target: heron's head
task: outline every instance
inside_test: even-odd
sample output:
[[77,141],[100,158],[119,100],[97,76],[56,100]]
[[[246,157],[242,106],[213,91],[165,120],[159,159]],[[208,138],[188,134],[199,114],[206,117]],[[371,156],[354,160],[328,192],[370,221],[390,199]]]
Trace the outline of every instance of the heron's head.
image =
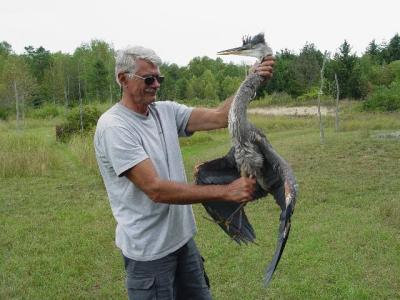
[[268,45],[265,41],[263,33],[260,33],[253,37],[249,36],[242,37],[243,43],[241,47],[238,47],[217,52],[218,55],[235,55],[248,56],[255,57],[261,60],[268,55],[272,55],[273,53],[272,49]]

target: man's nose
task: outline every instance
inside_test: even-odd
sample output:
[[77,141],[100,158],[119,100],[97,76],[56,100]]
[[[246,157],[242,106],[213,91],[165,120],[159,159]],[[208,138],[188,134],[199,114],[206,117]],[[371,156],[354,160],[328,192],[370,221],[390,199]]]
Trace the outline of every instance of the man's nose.
[[159,89],[161,85],[160,84],[156,78],[155,78],[154,82],[150,85],[150,87],[155,89]]

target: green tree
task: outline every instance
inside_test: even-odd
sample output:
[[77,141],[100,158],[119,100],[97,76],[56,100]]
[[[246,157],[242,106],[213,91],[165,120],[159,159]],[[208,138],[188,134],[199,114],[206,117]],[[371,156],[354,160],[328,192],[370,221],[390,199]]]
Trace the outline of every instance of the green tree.
[[183,71],[178,65],[174,64],[169,64],[163,63],[160,67],[160,72],[166,77],[159,91],[159,99],[183,99],[184,93],[177,90],[177,84],[179,80],[182,76],[181,74]]
[[35,79],[32,75],[26,62],[23,57],[15,55],[9,55],[5,62],[3,71],[0,75],[2,86],[0,90],[0,107],[15,109],[23,113],[25,104],[30,104],[37,89],[37,84]]
[[271,80],[266,87],[266,91],[269,93],[278,92],[286,92],[292,96],[297,97],[302,94],[303,90],[296,78],[295,73],[296,75],[295,68],[296,55],[289,50],[286,49],[276,53],[276,62],[274,68],[274,75]]
[[374,38],[369,44],[364,55],[364,56],[367,55],[372,59],[372,62],[381,64],[384,60],[382,49],[381,45],[378,45]]
[[394,34],[396,35],[392,37],[387,47],[388,59],[387,63],[388,62],[389,63],[396,60],[400,60],[400,38],[399,34]]
[[188,99],[195,99],[196,97],[196,95],[195,90],[193,86],[196,80],[195,76],[188,81],[187,86],[185,92],[185,98]]
[[176,99],[181,100],[185,99],[186,95],[187,85],[188,85],[188,81],[185,77],[178,79],[175,84],[175,91]]
[[295,59],[293,69],[295,79],[299,88],[298,93],[302,94],[309,91],[314,86],[318,85],[320,78],[320,71],[322,64],[323,59],[323,55],[320,51],[316,49],[314,44],[307,43],[302,49],[298,57]]
[[31,46],[27,46],[29,47],[25,47],[26,55],[25,53],[26,60],[31,69],[32,73],[39,83],[42,83],[46,69],[50,68],[51,62],[51,56],[50,52],[41,46],[40,47],[35,49]]
[[221,96],[220,100],[225,99],[232,95],[236,92],[240,85],[242,80],[239,79],[241,78],[228,76],[226,77],[225,77],[221,85]]
[[[12,46],[5,41],[1,41],[3,42],[0,42],[0,75],[2,74],[3,70],[4,64],[8,57],[12,52]],[[0,82],[0,89],[2,89],[2,87],[1,87],[2,85],[4,89],[4,84]]]
[[215,78],[211,70],[207,69],[202,75],[200,79],[200,81],[203,85],[203,90],[204,88],[203,95],[202,99],[212,100],[216,99],[219,100],[217,93],[218,85],[218,83]]
[[331,81],[333,81],[334,74],[336,73],[338,78],[340,89],[340,98],[344,98],[349,97],[358,99],[364,96],[365,84],[361,77],[361,73],[360,72],[361,68],[359,65],[357,56],[351,52],[351,47],[349,43],[345,40],[339,48],[339,52],[335,54],[334,58],[335,59],[328,64],[327,72]]
[[52,58],[50,52],[41,46],[35,49],[33,46],[26,46],[25,49],[25,53],[23,56],[30,69],[31,72],[37,83],[37,88],[34,95],[33,94],[32,102],[34,106],[41,105],[47,101],[51,98],[51,94],[49,94],[49,90],[52,90],[49,86],[49,82],[44,81],[44,77],[46,72],[50,67],[52,62]]
[[0,56],[7,56],[12,53],[12,47],[8,42],[4,41],[0,42]]
[[397,60],[392,62],[387,66],[389,70],[390,70],[393,75],[393,81],[400,82],[400,60]]
[[102,60],[98,59],[93,62],[89,71],[88,78],[91,84],[91,93],[90,95],[99,101],[103,102],[107,97],[109,86],[109,76],[108,71],[105,65]]

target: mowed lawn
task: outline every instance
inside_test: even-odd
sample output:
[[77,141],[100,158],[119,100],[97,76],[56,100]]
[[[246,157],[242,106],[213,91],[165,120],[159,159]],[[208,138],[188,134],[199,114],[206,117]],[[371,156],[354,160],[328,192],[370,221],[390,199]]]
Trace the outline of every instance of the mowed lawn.
[[[206,269],[211,280],[213,299],[400,299],[400,140],[395,138],[381,138],[376,134],[400,130],[400,114],[367,114],[348,112],[342,117],[341,132],[333,132],[333,119],[326,120],[325,143],[321,146],[316,118],[254,116],[251,120],[266,133],[277,151],[292,165],[300,187],[299,197],[292,221],[292,230],[284,253],[270,286],[266,290],[262,285],[263,273],[275,250],[278,225],[279,209],[270,196],[247,205],[246,210],[257,234],[257,245],[238,246],[226,236],[218,226],[206,219],[206,213],[200,204],[194,206],[198,226],[197,243],[206,261]],[[28,122],[25,130],[15,130],[13,123],[0,123],[0,299],[125,299],[123,262],[120,253],[114,245],[115,224],[101,179],[96,171],[91,144],[91,136],[77,137],[67,145],[54,142],[54,121]],[[193,171],[196,164],[224,155],[231,146],[227,130],[197,134],[181,142],[189,181],[193,179]]]

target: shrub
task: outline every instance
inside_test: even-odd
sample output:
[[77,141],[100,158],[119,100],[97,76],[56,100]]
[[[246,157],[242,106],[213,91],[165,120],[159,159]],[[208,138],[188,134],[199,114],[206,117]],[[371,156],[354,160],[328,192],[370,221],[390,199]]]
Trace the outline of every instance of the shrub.
[[309,91],[298,97],[297,98],[298,101],[300,102],[304,102],[312,100],[314,100],[318,99],[319,89],[320,88],[315,87],[309,90]]
[[73,134],[80,133],[82,131],[86,132],[95,126],[99,117],[100,117],[101,113],[96,107],[92,106],[82,106],[82,125],[81,122],[81,113],[79,107],[73,108],[68,114],[66,118],[66,122],[60,125],[56,126],[56,137],[58,141],[65,142],[69,140]]
[[10,116],[12,112],[11,109],[8,108],[0,107],[0,120],[4,120],[6,121]]
[[285,92],[278,92],[272,94],[272,100],[273,104],[282,104],[289,105],[294,103],[294,101],[293,97],[289,94]]
[[375,91],[373,91],[363,104],[363,110],[368,111],[393,111],[400,110],[400,82],[393,82],[387,87],[383,86],[379,86]]
[[216,107],[222,103],[223,102],[216,99],[210,100],[212,99],[204,99],[194,98],[192,99],[183,99],[175,102],[177,102],[192,107]]
[[39,108],[35,108],[31,110],[28,114],[31,117],[35,119],[49,119],[54,118],[60,115],[60,111],[61,107],[53,104],[48,104]]

